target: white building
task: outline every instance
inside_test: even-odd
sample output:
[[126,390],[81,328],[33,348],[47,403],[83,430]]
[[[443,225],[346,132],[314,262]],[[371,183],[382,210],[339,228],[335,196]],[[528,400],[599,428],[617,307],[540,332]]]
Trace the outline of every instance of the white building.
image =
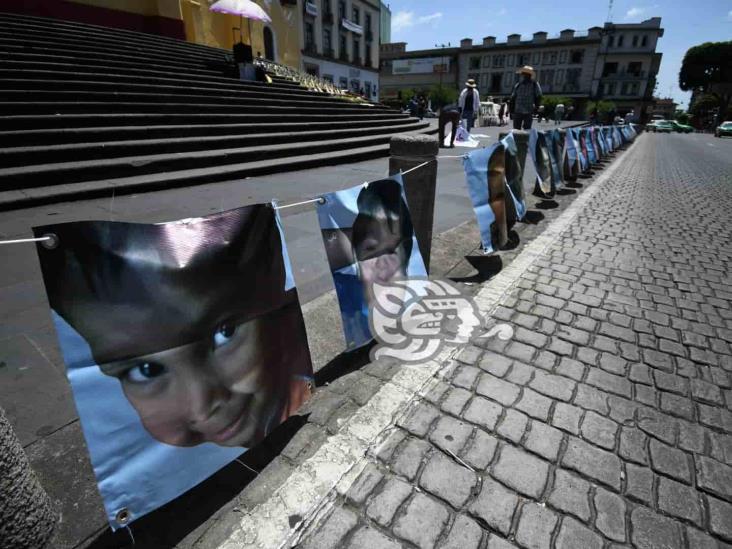
[[379,0],[298,0],[298,7],[302,9],[303,17],[302,48],[302,69],[306,72],[332,82],[340,87],[363,93],[372,100],[378,100],[379,42],[381,13]]

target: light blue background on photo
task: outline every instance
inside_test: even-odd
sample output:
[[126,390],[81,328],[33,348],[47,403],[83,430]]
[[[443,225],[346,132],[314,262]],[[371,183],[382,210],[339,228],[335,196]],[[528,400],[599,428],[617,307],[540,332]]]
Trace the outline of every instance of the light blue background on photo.
[[[358,270],[358,264],[354,263],[332,272],[335,287],[339,303],[347,349],[353,349],[363,346],[373,339],[369,326],[369,312]],[[366,184],[360,185],[323,195],[326,202],[317,206],[318,219],[321,229],[351,229],[358,214],[357,200],[359,194]],[[412,236],[412,250],[407,267],[407,277],[426,277],[427,273],[416,237]],[[402,198],[408,205],[400,173],[383,179],[392,179],[400,185]]]

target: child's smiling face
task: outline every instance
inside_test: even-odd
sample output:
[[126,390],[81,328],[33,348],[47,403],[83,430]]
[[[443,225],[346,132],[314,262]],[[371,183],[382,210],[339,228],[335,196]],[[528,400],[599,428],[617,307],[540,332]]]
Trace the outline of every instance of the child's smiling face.
[[254,319],[242,324],[223,323],[212,332],[210,338],[128,360],[101,365],[102,372],[119,378],[126,397],[138,413],[146,430],[158,441],[177,446],[192,446],[208,441],[224,446],[252,446],[261,435],[269,418],[267,413],[272,403],[274,389],[266,374],[268,362],[263,339],[267,322],[262,319]]

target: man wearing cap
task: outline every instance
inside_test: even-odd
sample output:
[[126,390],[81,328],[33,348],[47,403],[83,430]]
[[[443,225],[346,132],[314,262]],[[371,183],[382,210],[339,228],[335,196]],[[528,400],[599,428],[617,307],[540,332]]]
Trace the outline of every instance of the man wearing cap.
[[462,119],[466,119],[465,127],[468,132],[470,132],[473,126],[473,122],[476,110],[480,108],[480,101],[479,94],[476,88],[475,80],[471,78],[467,80],[466,84],[459,97],[458,105],[462,115]]
[[524,66],[517,71],[520,76],[520,80],[514,86],[510,101],[514,124],[514,129],[530,129],[532,124],[532,116],[535,109],[539,106],[542,96],[542,92],[540,86],[533,78],[535,72],[533,68],[529,66]]

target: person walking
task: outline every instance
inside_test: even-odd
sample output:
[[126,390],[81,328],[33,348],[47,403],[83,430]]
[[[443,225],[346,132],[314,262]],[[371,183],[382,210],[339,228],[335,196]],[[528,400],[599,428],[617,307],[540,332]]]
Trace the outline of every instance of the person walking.
[[501,126],[505,125],[506,105],[505,101],[501,101],[500,107],[498,112],[499,126]]
[[524,66],[517,71],[520,76],[520,80],[514,85],[510,101],[510,110],[513,115],[514,129],[530,129],[532,125],[532,116],[534,111],[540,104],[542,96],[542,92],[539,83],[532,79],[535,73],[533,68],[529,66]]
[[560,125],[560,124],[564,117],[565,110],[565,106],[561,103],[560,103],[556,105],[554,112],[554,117],[555,125]]
[[460,109],[462,119],[466,120],[465,127],[468,132],[472,130],[475,113],[480,107],[480,99],[474,79],[468,79],[459,97],[458,105]]
[[427,101],[424,95],[419,95],[417,102],[417,112],[419,120],[422,121],[426,113],[427,105]]

